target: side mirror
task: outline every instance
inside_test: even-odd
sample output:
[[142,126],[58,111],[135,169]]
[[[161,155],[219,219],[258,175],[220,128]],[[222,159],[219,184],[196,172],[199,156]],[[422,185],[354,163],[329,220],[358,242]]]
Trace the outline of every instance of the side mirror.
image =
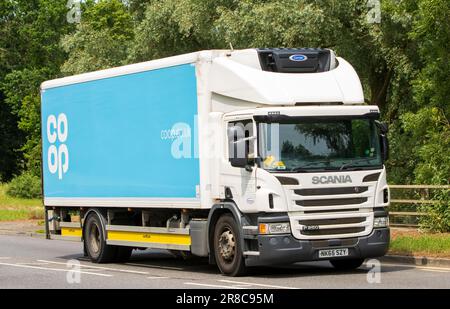
[[230,158],[230,162],[231,166],[241,168],[245,168],[247,164],[247,159],[245,158]]
[[233,147],[238,151],[232,153],[235,153],[235,157],[231,158],[230,159],[230,163],[233,167],[244,168],[245,168],[246,171],[251,172],[253,171],[253,167],[255,163],[255,159],[253,156],[253,154],[249,154],[246,145],[246,143],[255,139],[257,137],[247,137],[249,138],[244,138],[237,141],[233,143]]
[[233,167],[244,168],[245,168],[246,171],[251,172],[253,171],[254,161],[255,163],[254,159],[246,158],[232,158],[230,159],[230,163]]
[[380,131],[380,138],[381,148],[382,158],[384,162],[389,159],[389,143],[388,141],[387,134],[389,130],[388,125],[386,122],[377,121],[375,122]]
[[386,134],[382,134],[380,135],[381,145],[381,149],[382,157],[384,162],[388,160],[389,158],[389,142],[387,137]]
[[387,134],[389,130],[388,124],[385,122],[377,121],[375,122],[377,126],[382,134]]

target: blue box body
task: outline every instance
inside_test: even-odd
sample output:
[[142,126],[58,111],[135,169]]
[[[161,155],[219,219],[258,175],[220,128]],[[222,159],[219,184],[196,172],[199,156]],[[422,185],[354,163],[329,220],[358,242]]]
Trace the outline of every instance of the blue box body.
[[[196,118],[197,112],[197,84],[194,64],[185,64],[176,66],[47,89],[42,91],[43,187],[44,198],[196,198],[199,181],[199,160],[194,151],[198,147],[197,142]],[[176,123],[190,128],[190,157],[177,158],[172,155],[172,149],[175,138],[168,134]],[[184,142],[188,133],[182,135]]]

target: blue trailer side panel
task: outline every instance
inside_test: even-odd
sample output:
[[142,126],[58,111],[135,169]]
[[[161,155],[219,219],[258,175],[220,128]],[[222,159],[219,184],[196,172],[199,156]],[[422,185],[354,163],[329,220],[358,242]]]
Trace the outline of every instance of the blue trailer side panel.
[[145,198],[196,198],[196,188],[199,184],[199,161],[195,153],[197,146],[196,118],[197,112],[197,91],[195,67],[192,63],[172,67],[92,81],[49,89],[42,92],[42,127],[44,194],[45,198],[101,198],[128,197]]

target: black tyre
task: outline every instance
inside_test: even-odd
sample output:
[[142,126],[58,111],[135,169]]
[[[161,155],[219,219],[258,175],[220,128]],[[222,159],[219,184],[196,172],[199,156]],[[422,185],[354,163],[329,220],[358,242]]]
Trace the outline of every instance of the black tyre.
[[238,227],[236,222],[231,214],[223,214],[218,220],[215,226],[214,235],[214,253],[216,262],[221,273],[230,276],[240,276],[246,274],[246,269],[245,262],[241,246]]
[[332,264],[335,269],[340,270],[353,270],[359,268],[363,263],[365,259],[349,259],[345,260],[330,260],[331,265]]
[[117,246],[116,250],[116,255],[114,259],[114,261],[119,263],[123,263],[127,262],[130,258],[131,257],[133,248],[132,247],[118,246]]
[[87,218],[85,223],[84,236],[83,238],[87,254],[92,262],[97,263],[103,263],[114,262],[116,258],[117,254],[117,246],[106,245],[106,236],[104,232],[101,220],[96,213],[91,213]]
[[170,252],[175,258],[185,260],[191,260],[199,258],[199,257],[194,255],[190,252],[189,251],[173,250],[169,250]]

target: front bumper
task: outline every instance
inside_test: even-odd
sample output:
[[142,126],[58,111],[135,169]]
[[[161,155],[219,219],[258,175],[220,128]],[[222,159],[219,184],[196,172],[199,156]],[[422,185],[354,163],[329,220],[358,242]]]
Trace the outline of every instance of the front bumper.
[[259,255],[246,256],[246,266],[286,264],[305,261],[310,261],[327,260],[329,259],[319,258],[319,250],[328,249],[349,248],[349,255],[345,257],[331,258],[332,259],[350,259],[379,257],[385,255],[388,250],[390,239],[390,232],[389,228],[376,228],[367,236],[350,239],[334,239],[317,241],[307,240],[299,240],[295,238],[290,234],[276,235],[257,235],[257,239],[259,251]]

